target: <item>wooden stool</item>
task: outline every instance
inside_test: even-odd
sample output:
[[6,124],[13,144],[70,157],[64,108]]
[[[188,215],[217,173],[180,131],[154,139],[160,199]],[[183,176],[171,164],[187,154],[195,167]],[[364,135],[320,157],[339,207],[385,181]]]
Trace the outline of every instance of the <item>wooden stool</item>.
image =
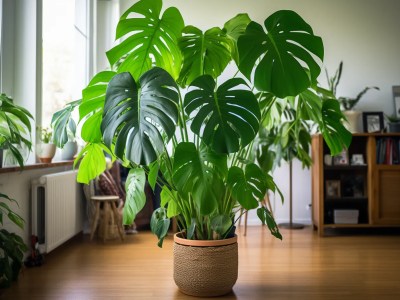
[[119,220],[118,212],[116,206],[116,202],[120,201],[118,196],[111,196],[105,195],[103,196],[92,196],[91,199],[95,204],[95,213],[91,228],[91,234],[90,239],[92,240],[97,227],[99,222],[101,208],[100,210],[100,203],[103,203],[103,217],[104,217],[102,221],[104,225],[103,228],[103,241],[105,241],[108,235],[108,229],[109,219],[111,215],[113,224],[115,220],[116,222],[120,239],[124,241],[124,232],[122,227],[122,223]]

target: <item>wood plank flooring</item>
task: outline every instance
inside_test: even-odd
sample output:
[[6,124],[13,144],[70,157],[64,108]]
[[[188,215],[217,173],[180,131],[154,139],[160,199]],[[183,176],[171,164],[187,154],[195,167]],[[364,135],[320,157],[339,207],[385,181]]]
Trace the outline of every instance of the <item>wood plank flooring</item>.
[[[351,235],[320,238],[310,227],[298,231],[281,230],[284,237],[282,242],[270,236],[264,226],[248,227],[247,237],[243,237],[239,231],[239,277],[232,293],[220,299],[378,299],[400,299],[400,235]],[[81,236],[51,253],[46,258],[46,263],[41,267],[25,269],[18,282],[8,289],[0,291],[0,299],[72,299],[76,300],[85,299],[197,299],[180,293],[173,282],[172,259],[172,237],[165,240],[163,249],[156,247],[156,238],[149,232],[140,232],[135,235],[129,235],[124,243],[118,240],[108,241],[104,244],[100,240],[90,242],[87,236]]]

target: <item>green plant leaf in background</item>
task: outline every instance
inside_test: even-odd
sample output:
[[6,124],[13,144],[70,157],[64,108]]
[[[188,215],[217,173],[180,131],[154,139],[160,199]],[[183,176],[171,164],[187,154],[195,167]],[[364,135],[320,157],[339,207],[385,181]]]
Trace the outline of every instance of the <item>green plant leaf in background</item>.
[[231,167],[228,174],[227,183],[230,188],[232,192],[232,196],[241,204],[241,206],[247,210],[253,209],[258,206],[258,202],[263,199],[267,190],[267,184],[265,180],[266,177],[262,170],[255,164],[248,164],[244,171],[240,168],[235,166]]
[[155,66],[161,67],[171,74],[174,79],[177,79],[181,68],[181,54],[177,44],[177,39],[181,36],[181,32],[184,26],[184,22],[179,10],[174,7],[167,8],[161,17],[160,16],[162,5],[162,0],[141,0],[130,7],[121,17],[116,29],[116,40],[125,37],[127,38],[106,53],[111,66],[119,63],[118,69],[118,73],[125,72],[130,72],[135,80],[137,81],[142,74]]
[[53,129],[53,141],[57,147],[62,148],[69,140],[69,131],[72,136],[75,136],[76,128],[76,124],[72,116],[72,114],[76,107],[78,107],[82,102],[81,100],[77,100],[67,104],[64,108],[60,110],[53,114],[51,122],[51,126]]
[[214,216],[211,220],[211,229],[218,234],[219,238],[223,239],[228,230],[232,227],[232,220],[230,216],[224,215],[216,215],[218,216]]
[[[7,215],[8,218],[16,225],[22,229],[24,228],[24,221],[22,217],[16,213],[4,202],[0,202],[0,224],[3,225],[3,214]],[[17,201],[4,194],[0,193],[0,198],[2,198],[7,200],[12,203],[16,203],[18,207],[18,205]]]
[[214,188],[214,185],[222,184],[221,179],[227,168],[227,159],[226,155],[214,153],[207,148],[203,146],[199,152],[193,143],[181,143],[175,148],[173,167],[173,180],[178,190],[183,197],[191,193],[195,202],[198,207],[201,214],[206,215],[211,214],[216,208],[220,200],[219,196],[218,188]]
[[244,147],[252,141],[257,133],[259,128],[260,112],[257,101],[253,93],[247,89],[240,89],[240,87],[247,86],[242,78],[233,78],[226,81],[215,90],[216,84],[213,78],[208,75],[203,75],[192,82],[190,91],[186,94],[184,102],[185,110],[188,115],[193,114],[193,119],[191,125],[192,131],[202,137],[203,141],[215,151],[219,153],[230,153],[237,152],[240,147]]
[[179,46],[184,57],[182,69],[178,81],[180,85],[185,86],[189,84],[199,76],[207,74],[211,76],[215,79],[221,74],[231,60],[231,42],[226,33],[217,27],[211,28],[203,33],[201,30],[193,26],[188,26],[183,29],[183,35],[179,40]]
[[333,155],[339,154],[344,148],[348,148],[352,140],[352,136],[350,132],[346,130],[342,123],[344,117],[340,110],[340,103],[335,99],[329,99],[321,101],[320,97],[310,90],[306,90],[299,95],[298,108],[300,112],[300,117],[304,120],[311,120],[319,125],[318,127]]
[[319,62],[316,62],[313,56],[317,57],[322,61],[324,53],[322,41],[320,37],[314,35],[311,27],[295,12],[286,10],[276,12],[267,18],[264,23],[267,31],[266,33],[261,25],[253,21],[248,25],[245,34],[239,37],[238,41],[239,59],[240,57],[239,69],[248,79],[252,81],[257,89],[261,91],[268,91],[281,98],[296,95],[308,88],[311,84],[315,82],[320,72]]
[[104,71],[95,75],[92,79],[89,84],[82,92],[82,102],[79,106],[80,121],[85,120],[81,132],[81,136],[84,141],[89,142],[96,143],[101,142],[102,136],[100,126],[102,119],[107,86],[111,79],[116,73],[112,71]]
[[112,155],[110,151],[103,144],[99,143],[88,143],[81,151],[77,156],[74,162],[74,168],[80,160],[79,171],[78,169],[77,180],[78,182],[87,184],[105,171],[106,167],[106,163],[104,151]]
[[108,85],[103,120],[101,126],[104,142],[109,148],[115,142],[115,155],[123,160],[124,156],[133,163],[140,165],[147,165],[156,160],[159,155],[165,150],[165,145],[175,132],[178,116],[178,105],[179,99],[178,88],[174,80],[165,70],[156,67],[143,74],[140,78],[138,87],[130,74],[126,72],[115,75]]
[[162,207],[160,207],[154,211],[151,218],[150,225],[152,232],[157,236],[159,240],[158,245],[161,249],[165,236],[167,235],[170,224],[170,219],[168,219],[166,209]]
[[132,224],[135,219],[138,212],[145,206],[146,200],[144,189],[146,180],[145,171],[141,168],[134,168],[130,170],[126,180],[125,186],[126,192],[126,198],[124,207],[123,212],[123,223],[127,225]]
[[177,203],[176,198],[177,198],[176,191],[171,191],[167,186],[163,186],[162,190],[160,194],[161,200],[161,207],[166,207],[167,205],[167,217],[170,218],[176,216],[181,213],[181,212]]
[[272,214],[266,207],[263,206],[257,209],[257,215],[264,225],[268,225],[267,226],[271,232],[272,235],[282,240],[282,236],[280,232],[279,231],[278,225],[276,223]]
[[248,15],[247,13],[243,13],[236,15],[236,16],[225,23],[224,26],[223,30],[231,40],[231,55],[238,66],[239,64],[239,54],[237,46],[237,41],[240,36],[245,33],[247,25],[251,22],[251,20]]

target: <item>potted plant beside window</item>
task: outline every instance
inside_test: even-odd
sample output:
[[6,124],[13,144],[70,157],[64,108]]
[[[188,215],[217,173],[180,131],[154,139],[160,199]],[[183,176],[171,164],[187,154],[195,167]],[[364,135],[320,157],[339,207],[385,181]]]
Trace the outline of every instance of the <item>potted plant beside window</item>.
[[[333,153],[338,153],[350,143],[351,136],[340,123],[343,117],[337,100],[322,100],[312,88],[319,74],[323,53],[322,41],[299,15],[292,11],[277,11],[266,19],[263,26],[251,20],[247,14],[240,14],[225,23],[223,28],[214,27],[204,32],[193,26],[186,26],[178,9],[171,6],[162,12],[162,2],[158,0],[143,0],[137,2],[122,15],[118,24],[116,39],[127,38],[106,53],[112,70],[97,73],[82,93],[82,100],[78,105],[82,126],[81,137],[87,143],[76,159],[79,164],[78,181],[86,183],[105,170],[104,151],[119,159],[130,170],[126,183],[126,200],[123,213],[124,223],[130,225],[145,203],[144,187],[146,175],[153,190],[157,184],[162,186],[161,207],[154,211],[151,220],[151,229],[157,236],[161,247],[169,227],[171,218],[176,217],[180,232],[175,238],[174,251],[174,279],[182,292],[199,296],[215,296],[228,293],[236,281],[238,263],[237,244],[234,231],[238,206],[248,210],[257,209],[257,215],[277,239],[282,237],[270,211],[260,204],[268,190],[278,191],[272,177],[253,162],[254,147],[260,126],[280,111],[274,107],[278,98],[286,98],[296,104],[297,114],[295,120],[309,120],[317,123]],[[243,76],[233,76],[225,81],[219,77],[230,62],[235,63]],[[263,96],[257,97],[255,91],[261,91]]]
[[38,134],[40,142],[36,146],[36,154],[39,159],[40,163],[51,163],[56,151],[56,146],[52,141],[52,131],[50,128],[38,126],[37,129]]
[[[0,193],[0,279],[0,288],[9,287],[13,281],[17,279],[20,273],[23,263],[24,254],[28,249],[20,236],[15,233],[3,228],[3,222],[8,218],[10,222],[23,229],[24,225],[24,221],[20,215],[15,212],[10,204],[14,203],[18,204],[15,200],[1,192]],[[15,104],[12,99],[1,92],[0,97],[0,149],[7,149],[22,168],[24,165],[24,159],[18,147],[23,146],[31,150],[30,136],[32,115],[24,108]]]

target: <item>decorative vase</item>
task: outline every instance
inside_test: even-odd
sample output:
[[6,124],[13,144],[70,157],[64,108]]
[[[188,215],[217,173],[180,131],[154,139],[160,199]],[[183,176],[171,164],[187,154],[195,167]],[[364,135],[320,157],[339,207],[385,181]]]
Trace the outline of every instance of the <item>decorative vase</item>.
[[347,110],[342,112],[346,118],[348,120],[344,122],[344,126],[352,133],[355,133],[360,132],[359,127],[359,120],[361,115],[361,111]]
[[237,280],[238,274],[238,252],[237,235],[231,238],[220,240],[190,240],[182,238],[182,234],[178,233],[174,235],[174,280],[181,292],[188,295],[202,297],[209,297],[225,295],[231,291]]
[[74,156],[77,152],[77,144],[74,140],[74,142],[70,141],[71,142],[67,142],[62,149],[61,154],[61,159],[64,160],[72,160]]
[[56,145],[51,143],[45,144],[46,143],[36,144],[36,154],[41,162],[44,163],[51,163],[56,151]]

